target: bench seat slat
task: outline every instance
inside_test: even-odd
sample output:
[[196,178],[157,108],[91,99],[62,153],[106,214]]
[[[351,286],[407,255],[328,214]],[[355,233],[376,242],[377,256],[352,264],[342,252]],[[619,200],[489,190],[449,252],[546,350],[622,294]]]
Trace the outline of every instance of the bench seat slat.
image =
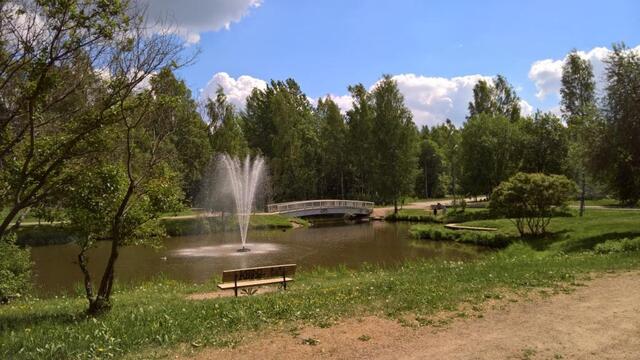
[[[251,280],[244,280],[236,282],[238,288],[258,286],[264,285],[273,284],[283,283],[283,281],[289,282],[295,279],[288,277],[282,278],[281,276],[276,278],[261,279]],[[218,284],[218,288],[223,290],[232,289],[236,287],[235,282],[227,282],[225,283]]]

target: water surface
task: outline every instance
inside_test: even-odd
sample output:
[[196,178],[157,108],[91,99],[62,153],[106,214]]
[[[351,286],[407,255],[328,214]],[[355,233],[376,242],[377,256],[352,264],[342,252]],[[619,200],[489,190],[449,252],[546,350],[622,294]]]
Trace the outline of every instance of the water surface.
[[[298,263],[300,271],[318,266],[329,267],[340,265],[356,267],[364,263],[390,265],[409,259],[424,258],[436,258],[452,260],[465,260],[477,256],[479,249],[473,246],[446,242],[416,241],[408,233],[409,225],[405,223],[372,222],[356,224],[333,224],[290,230],[250,231],[247,245],[252,251],[245,253],[235,252],[240,246],[239,232],[228,232],[205,235],[176,237],[165,239],[163,247],[159,249],[143,246],[129,246],[121,249],[116,269],[117,281],[134,282],[151,279],[161,274],[167,278],[199,283],[206,281],[228,269],[289,263]],[[81,274],[76,261],[79,248],[73,244],[32,247],[32,257],[35,264],[35,281],[38,292],[43,295],[73,291],[81,282]],[[95,278],[103,268],[108,258],[110,242],[100,242],[89,253],[90,259],[89,268]]]

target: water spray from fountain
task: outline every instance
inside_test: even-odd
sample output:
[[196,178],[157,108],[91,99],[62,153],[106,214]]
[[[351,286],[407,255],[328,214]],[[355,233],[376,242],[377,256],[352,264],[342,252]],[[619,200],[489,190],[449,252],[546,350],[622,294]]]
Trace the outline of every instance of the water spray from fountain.
[[262,157],[257,156],[252,160],[250,156],[246,157],[243,162],[239,159],[226,154],[221,155],[221,161],[225,168],[235,203],[238,223],[240,231],[242,246],[238,251],[243,252],[249,251],[246,244],[248,229],[250,219],[256,194],[256,190],[264,169],[264,161]]

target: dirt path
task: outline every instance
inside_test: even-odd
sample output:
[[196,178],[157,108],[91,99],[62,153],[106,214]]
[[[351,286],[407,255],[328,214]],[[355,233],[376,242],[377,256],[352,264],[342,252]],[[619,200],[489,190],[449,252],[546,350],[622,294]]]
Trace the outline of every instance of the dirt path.
[[[560,294],[534,300],[505,301],[493,305],[485,304],[481,315],[457,320],[441,328],[430,326],[412,328],[402,326],[396,321],[371,317],[360,319],[351,319],[329,328],[303,328],[296,334],[282,332],[250,336],[236,349],[207,349],[195,355],[197,359],[304,359],[321,358],[344,359],[640,359],[640,272],[602,275],[569,294]],[[314,339],[318,341],[315,345],[304,344],[304,339]]]
[[[415,202],[403,205],[401,209],[421,209],[428,210],[431,205],[436,205],[437,203],[441,203],[447,206],[450,206],[452,200],[446,200],[440,199],[442,200],[435,200],[423,201]],[[392,206],[388,206],[384,207],[375,207],[371,215],[371,216],[376,217],[381,217],[383,218],[395,208]]]

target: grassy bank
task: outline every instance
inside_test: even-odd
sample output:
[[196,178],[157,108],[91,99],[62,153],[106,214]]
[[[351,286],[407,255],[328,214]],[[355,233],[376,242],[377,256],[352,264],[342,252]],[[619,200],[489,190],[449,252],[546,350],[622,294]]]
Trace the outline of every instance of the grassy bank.
[[[235,216],[215,217],[195,216],[192,211],[188,211],[173,217],[173,216],[160,219],[165,228],[168,236],[179,236],[203,234],[226,231],[233,231],[237,230],[237,224]],[[59,224],[48,224],[44,223],[40,225],[34,224],[29,224],[21,226],[18,232],[18,243],[25,245],[34,246],[60,244],[68,243],[73,241],[72,235]],[[294,219],[275,214],[277,215],[252,215],[250,222],[250,229],[258,230],[261,229],[290,229],[296,224],[306,226],[309,224],[304,220],[295,218]]]
[[489,219],[495,217],[487,209],[481,208],[468,208],[463,211],[455,211],[450,208],[445,214],[440,210],[436,216],[433,212],[425,209],[402,209],[396,214],[390,214],[385,217],[385,221],[404,221],[411,222],[434,223],[456,223],[479,220]]
[[[523,239],[529,244],[539,250],[550,250],[558,252],[569,252],[587,250],[593,250],[595,245],[610,240],[616,241],[640,236],[640,212],[612,210],[588,210],[583,217],[579,217],[576,210],[572,210],[568,214],[562,213],[558,216],[553,218],[548,228],[549,234],[541,238]],[[420,224],[412,226],[412,233],[418,238],[434,240],[448,240],[497,247],[505,246],[512,242],[521,240],[514,224],[508,219],[489,219],[464,222],[465,226],[473,226],[497,228],[496,232],[487,233],[472,231],[450,230],[440,225],[424,225]]]
[[302,273],[289,291],[250,297],[192,301],[183,299],[187,293],[213,290],[214,284],[196,286],[173,282],[161,281],[116,292],[114,311],[98,319],[87,318],[82,314],[86,305],[81,298],[62,298],[43,300],[31,300],[0,307],[0,358],[97,358],[118,357],[128,354],[133,358],[169,351],[179,345],[194,349],[203,345],[230,346],[241,340],[243,332],[276,327],[293,329],[300,323],[328,326],[336,320],[349,316],[372,314],[408,319],[420,324],[430,324],[429,317],[440,310],[454,310],[461,304],[481,304],[485,299],[499,297],[508,292],[551,286],[558,283],[570,284],[590,272],[640,268],[639,252],[602,254],[591,252],[565,255],[548,251],[539,252],[524,244],[514,244],[503,251],[489,255],[478,261],[468,263],[423,261],[409,262],[392,269],[369,267],[354,272],[341,268]]

